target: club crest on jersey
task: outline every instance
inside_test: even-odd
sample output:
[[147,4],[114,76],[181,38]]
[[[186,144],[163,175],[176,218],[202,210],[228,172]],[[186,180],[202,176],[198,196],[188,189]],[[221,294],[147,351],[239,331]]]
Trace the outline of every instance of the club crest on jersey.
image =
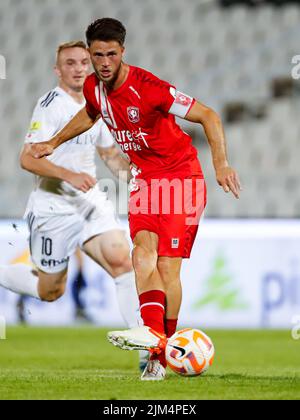
[[130,122],[135,123],[139,122],[140,121],[139,108],[132,106],[131,106],[127,108],[128,117]]
[[192,100],[192,98],[180,92],[177,92],[175,103],[183,106],[187,106],[191,104]]
[[181,105],[184,106],[188,106],[192,103],[193,99],[189,96],[179,91],[178,91],[172,87],[170,87],[170,92],[172,96],[173,96],[175,100],[175,104]]

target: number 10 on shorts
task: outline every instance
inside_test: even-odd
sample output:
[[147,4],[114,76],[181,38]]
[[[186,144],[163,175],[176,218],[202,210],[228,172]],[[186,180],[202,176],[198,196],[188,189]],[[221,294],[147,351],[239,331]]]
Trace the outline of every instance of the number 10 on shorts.
[[52,254],[52,240],[49,238],[42,237],[42,255],[51,256]]
[[4,317],[2,316],[0,316],[0,340],[5,340],[6,338],[6,321]]

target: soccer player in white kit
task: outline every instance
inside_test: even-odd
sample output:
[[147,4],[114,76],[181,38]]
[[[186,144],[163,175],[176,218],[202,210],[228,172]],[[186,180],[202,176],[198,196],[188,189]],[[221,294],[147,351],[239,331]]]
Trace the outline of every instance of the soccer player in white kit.
[[[85,104],[83,85],[90,69],[90,58],[84,42],[79,41],[63,44],[58,48],[55,72],[59,79],[59,86],[49,92],[39,100],[35,108],[20,159],[22,168],[36,175],[36,187],[30,196],[25,214],[30,232],[30,248],[32,260],[38,271],[37,277],[30,266],[20,264],[9,266],[0,266],[0,285],[17,293],[31,296],[51,303],[61,297],[65,291],[69,258],[78,246],[97,263],[105,269],[115,281],[120,312],[129,328],[137,326],[140,320],[139,306],[129,245],[124,232],[116,216],[113,204],[107,198],[107,194],[101,191],[97,185],[96,174],[95,153],[96,149],[109,168],[116,174],[121,171],[131,174],[129,164],[114,145],[114,141],[105,123],[101,119],[87,132],[75,138],[56,150],[51,157],[38,160],[32,158],[28,152],[30,144],[46,140],[63,128],[66,124]],[[145,353],[141,353],[139,361],[144,362]],[[67,146],[68,154],[64,153]]]

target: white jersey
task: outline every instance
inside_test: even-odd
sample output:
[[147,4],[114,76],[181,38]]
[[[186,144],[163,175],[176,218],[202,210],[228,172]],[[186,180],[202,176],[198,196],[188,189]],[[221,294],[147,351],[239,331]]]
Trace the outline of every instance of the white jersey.
[[[100,199],[106,200],[106,194],[100,191],[97,185],[86,194],[76,189],[67,183],[56,179],[36,176],[36,187],[29,200],[25,216],[30,212],[42,217],[66,214],[82,213],[89,212],[89,209]],[[25,143],[35,143],[47,141],[65,126],[73,116],[83,108],[84,104],[79,104],[59,86],[40,98],[33,113],[30,127],[25,139]],[[101,118],[90,130],[60,146],[47,159],[56,165],[78,173],[83,172],[87,173],[96,178],[95,150],[97,146],[102,147],[110,147],[115,143],[109,130]]]

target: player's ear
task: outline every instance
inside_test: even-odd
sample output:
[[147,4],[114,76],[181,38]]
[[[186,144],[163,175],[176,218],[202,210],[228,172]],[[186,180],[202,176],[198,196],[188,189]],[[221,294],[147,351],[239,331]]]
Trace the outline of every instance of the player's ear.
[[61,76],[61,72],[58,66],[56,64],[54,67],[54,71],[57,77],[60,78]]

